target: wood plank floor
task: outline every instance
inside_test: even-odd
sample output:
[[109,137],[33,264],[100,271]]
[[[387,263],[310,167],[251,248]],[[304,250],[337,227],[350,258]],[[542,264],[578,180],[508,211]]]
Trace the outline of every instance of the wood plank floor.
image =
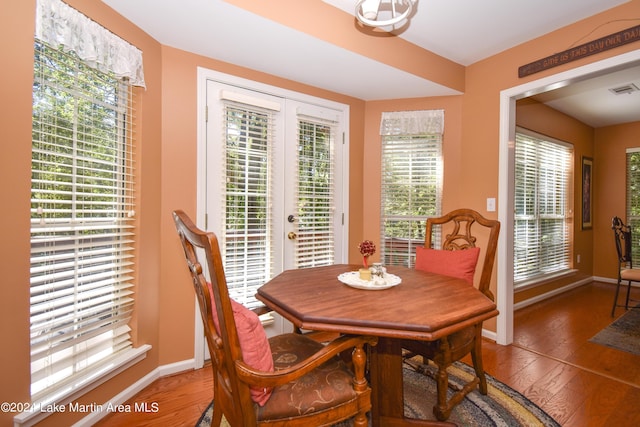
[[[613,285],[594,282],[534,305],[522,309],[515,313],[514,345],[500,346],[489,340],[482,345],[485,371],[526,396],[555,418],[564,427],[640,426],[640,357],[587,342],[590,338],[611,322],[610,313],[614,290]],[[212,376],[210,367],[158,379],[127,403],[157,403],[158,413],[111,414],[98,423],[99,427],[130,426],[194,426],[211,399]],[[632,297],[640,300],[640,289],[634,289]],[[625,310],[618,308],[616,315],[621,315]]]

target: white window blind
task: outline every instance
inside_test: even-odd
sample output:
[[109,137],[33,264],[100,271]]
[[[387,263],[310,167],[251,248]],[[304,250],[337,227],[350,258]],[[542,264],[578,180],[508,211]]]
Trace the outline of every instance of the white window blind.
[[84,378],[98,375],[103,367],[132,345],[128,325],[133,307],[134,223],[135,196],[134,191],[133,101],[131,87],[127,81],[89,67],[73,53],[56,49],[37,41],[35,47],[33,97],[31,223],[31,353],[32,399],[37,401],[77,385]]
[[223,222],[220,229],[224,230],[221,248],[230,295],[235,300],[251,308],[258,305],[255,295],[257,288],[266,282],[272,276],[273,264],[273,220],[271,211],[272,197],[272,157],[274,129],[274,110],[258,106],[242,104],[224,98],[223,119],[225,172],[224,193]]
[[[629,148],[626,152],[626,224],[630,226],[633,238],[632,245],[632,259],[636,260],[640,260],[640,148]],[[635,269],[640,267],[640,261],[634,264]]]
[[295,268],[302,268],[333,264],[335,258],[334,225],[334,146],[336,122],[303,115],[298,112],[297,131],[298,138],[297,151],[296,198],[298,202],[297,211],[297,220],[294,224],[297,236],[295,240]]
[[381,259],[385,265],[403,265],[409,267],[414,266],[416,247],[424,244],[425,221],[428,217],[440,215],[441,209],[443,164],[442,153],[442,135],[444,115],[443,110],[384,113],[381,124],[382,144],[381,222]]
[[571,241],[570,243],[571,198],[570,187],[572,180],[573,149],[570,145],[544,137],[519,130],[516,135],[515,154],[515,205],[514,228],[514,280],[517,286],[523,282],[541,278],[550,273],[556,273],[570,268]]

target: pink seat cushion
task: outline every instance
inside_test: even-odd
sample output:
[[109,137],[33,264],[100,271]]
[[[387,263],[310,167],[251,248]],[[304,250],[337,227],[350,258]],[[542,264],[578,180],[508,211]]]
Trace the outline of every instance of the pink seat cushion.
[[[231,299],[231,303],[240,345],[244,362],[255,369],[268,372],[274,372],[274,363],[270,346],[264,329],[257,315],[247,308]],[[272,394],[272,388],[260,388],[252,387],[250,391],[252,399],[261,406],[265,404]],[[210,282],[208,284],[212,303],[212,307],[215,311],[215,302],[213,299],[213,293]],[[219,324],[217,316],[213,316],[214,324],[219,332]]]
[[438,250],[421,247],[417,247],[415,269],[435,273],[466,280],[472,285],[476,266],[480,250],[478,247],[461,250]]

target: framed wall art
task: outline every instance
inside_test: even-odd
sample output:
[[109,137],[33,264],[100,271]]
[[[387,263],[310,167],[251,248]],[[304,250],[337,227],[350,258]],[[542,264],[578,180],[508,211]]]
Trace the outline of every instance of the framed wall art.
[[582,156],[582,210],[581,221],[582,229],[592,229],[592,215],[593,211],[592,206],[593,206],[592,193],[593,167],[593,158]]

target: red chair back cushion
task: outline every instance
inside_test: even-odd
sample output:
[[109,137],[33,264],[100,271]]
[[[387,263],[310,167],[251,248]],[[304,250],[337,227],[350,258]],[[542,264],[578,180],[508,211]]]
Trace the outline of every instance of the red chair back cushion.
[[[261,371],[274,372],[274,364],[271,350],[267,336],[258,316],[251,310],[231,299],[231,303],[237,330],[239,342],[243,357],[243,361],[250,366]],[[265,404],[272,394],[272,388],[263,388],[251,387],[250,393],[253,400],[261,406]],[[217,316],[214,313],[213,320],[218,331],[220,330]],[[211,297],[212,307],[215,311],[216,304],[213,298]],[[213,296],[213,291],[210,283],[208,283],[210,295]]]
[[438,250],[421,247],[417,247],[415,269],[435,273],[466,280],[472,285],[480,250],[478,247],[461,250]]

